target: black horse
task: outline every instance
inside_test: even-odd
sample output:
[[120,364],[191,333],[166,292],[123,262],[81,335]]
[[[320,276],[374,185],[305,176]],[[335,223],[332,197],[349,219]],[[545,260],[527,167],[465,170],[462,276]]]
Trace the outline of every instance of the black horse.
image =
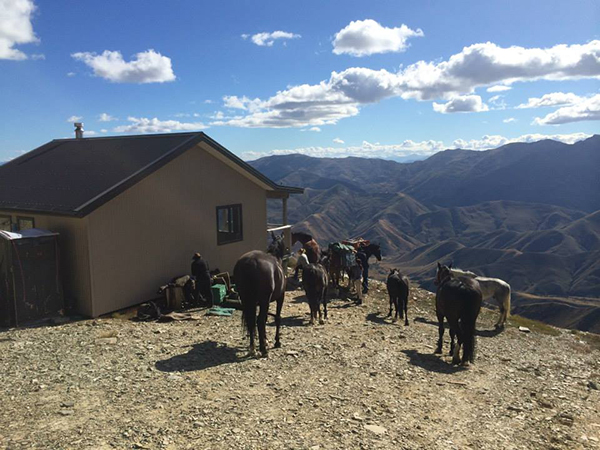
[[410,287],[409,279],[401,274],[398,269],[391,269],[387,279],[387,288],[390,300],[390,307],[388,317],[392,317],[392,307],[395,306],[395,313],[394,322],[398,319],[399,315],[401,319],[405,317],[405,326],[409,325],[407,309]]
[[310,324],[313,325],[318,313],[320,325],[324,323],[323,319],[321,316],[321,309],[320,305],[323,304],[324,315],[324,319],[327,320],[327,293],[328,279],[327,272],[321,264],[310,264],[303,270],[302,282],[310,308],[311,315]]
[[[476,321],[480,311],[482,300],[482,293],[478,282],[474,279],[467,277],[457,277],[450,270],[452,265],[446,266],[438,264],[435,283],[437,287],[436,298],[436,313],[439,325],[439,337],[435,353],[442,353],[444,326],[444,316],[448,319],[450,327],[452,363],[456,364],[461,363],[465,365],[474,361],[475,349],[475,335]],[[463,345],[463,355],[461,361],[460,350]],[[458,344],[454,344],[455,335],[458,339]]]
[[[252,251],[245,254],[238,260],[234,268],[234,277],[236,285],[242,304],[242,322],[245,326],[250,339],[250,355],[255,355],[255,330],[258,326],[260,351],[263,357],[267,357],[266,321],[270,303],[275,301],[276,305],[275,324],[276,322],[275,348],[281,347],[280,338],[281,312],[284,299],[286,279],[282,264],[282,259],[285,253],[285,247],[283,236],[276,236],[272,233],[272,242],[266,253],[261,251]],[[258,322],[256,311],[259,306]]]

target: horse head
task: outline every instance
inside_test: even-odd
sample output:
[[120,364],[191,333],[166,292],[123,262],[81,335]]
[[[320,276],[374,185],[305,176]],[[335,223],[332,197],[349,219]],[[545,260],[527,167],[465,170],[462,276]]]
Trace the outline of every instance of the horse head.
[[437,286],[441,285],[444,281],[452,276],[451,267],[452,269],[452,264],[451,262],[448,266],[442,265],[438,262],[437,265],[436,280],[435,278],[434,284]]
[[369,246],[373,256],[375,256],[378,261],[381,261],[382,257],[381,252],[381,248],[379,244],[372,244]]
[[276,236],[272,231],[271,233],[272,241],[267,250],[267,254],[268,253],[278,258],[278,259],[282,259],[286,252],[286,249],[283,235]]

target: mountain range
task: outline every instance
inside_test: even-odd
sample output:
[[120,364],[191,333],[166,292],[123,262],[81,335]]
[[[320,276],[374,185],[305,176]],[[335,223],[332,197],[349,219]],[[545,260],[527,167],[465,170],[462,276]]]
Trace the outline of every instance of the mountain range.
[[[295,228],[312,234],[321,245],[347,238],[360,236],[381,244],[385,260],[372,266],[376,276],[384,277],[389,267],[398,267],[426,289],[435,290],[432,282],[437,261],[449,262],[482,275],[504,279],[512,285],[514,312],[562,326],[600,332],[600,135],[573,144],[545,140],[533,143],[513,143],[489,151],[449,150],[440,152],[425,160],[408,163],[366,158],[314,158],[301,155],[272,156],[253,161],[252,165],[273,180],[285,184],[305,187],[304,196],[292,196],[288,202],[289,220]],[[279,208],[271,208],[270,221],[277,222],[275,215]]]

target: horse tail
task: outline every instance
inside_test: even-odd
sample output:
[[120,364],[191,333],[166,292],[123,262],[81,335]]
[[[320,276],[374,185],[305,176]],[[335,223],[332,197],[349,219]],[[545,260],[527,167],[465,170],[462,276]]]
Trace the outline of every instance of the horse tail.
[[255,332],[257,315],[256,312],[256,303],[247,298],[246,298],[245,302],[242,297],[242,327],[245,328],[248,336],[253,336]]
[[474,293],[468,296],[468,302],[466,306],[465,312],[461,321],[461,328],[463,339],[464,351],[464,359],[473,362],[475,357],[476,349],[476,323],[481,307],[482,298],[480,292]]

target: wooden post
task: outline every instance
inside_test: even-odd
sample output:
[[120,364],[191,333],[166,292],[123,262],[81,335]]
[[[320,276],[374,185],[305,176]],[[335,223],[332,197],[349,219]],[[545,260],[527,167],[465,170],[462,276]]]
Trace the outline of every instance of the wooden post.
[[282,216],[283,224],[284,225],[288,225],[288,220],[287,201],[287,197],[283,197],[285,198],[282,198],[282,212],[283,218]]

